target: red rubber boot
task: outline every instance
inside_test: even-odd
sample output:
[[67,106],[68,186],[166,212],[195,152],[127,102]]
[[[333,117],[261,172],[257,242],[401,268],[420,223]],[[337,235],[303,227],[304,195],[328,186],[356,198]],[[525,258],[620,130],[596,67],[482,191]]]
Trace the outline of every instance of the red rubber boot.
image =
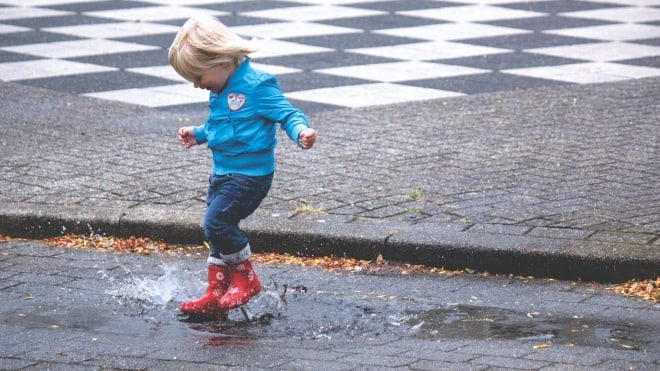
[[239,307],[245,304],[255,295],[261,290],[260,283],[253,269],[250,261],[248,260],[238,264],[229,266],[230,283],[225,293],[218,299],[218,306],[222,309],[227,310]]
[[208,285],[205,294],[200,298],[196,300],[186,301],[181,304],[180,308],[181,312],[191,315],[206,317],[216,317],[222,320],[226,319],[229,311],[218,307],[218,300],[226,291],[229,284],[229,276],[227,267],[209,264],[208,267]]

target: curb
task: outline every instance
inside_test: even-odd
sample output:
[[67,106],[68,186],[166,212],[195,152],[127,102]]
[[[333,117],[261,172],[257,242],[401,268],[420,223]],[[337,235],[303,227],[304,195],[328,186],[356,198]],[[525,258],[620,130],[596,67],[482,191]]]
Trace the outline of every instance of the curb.
[[[286,253],[298,256],[342,256],[370,261],[380,254],[383,259],[444,268],[452,270],[469,268],[476,271],[494,274],[545,277],[557,279],[608,282],[622,282],[630,279],[653,278],[660,275],[660,259],[629,254],[634,245],[626,246],[590,241],[582,241],[464,232],[465,226],[457,223],[404,225],[400,223],[376,221],[345,223],[338,227],[307,221],[274,220],[253,216],[244,221],[242,228],[249,237],[254,252]],[[0,214],[0,233],[18,237],[37,239],[67,234],[95,234],[121,237],[138,236],[175,244],[200,244],[204,238],[199,225],[190,220],[201,220],[199,213],[166,211],[157,207],[125,210],[103,209],[104,217],[74,206],[65,210],[4,208],[15,212]]]

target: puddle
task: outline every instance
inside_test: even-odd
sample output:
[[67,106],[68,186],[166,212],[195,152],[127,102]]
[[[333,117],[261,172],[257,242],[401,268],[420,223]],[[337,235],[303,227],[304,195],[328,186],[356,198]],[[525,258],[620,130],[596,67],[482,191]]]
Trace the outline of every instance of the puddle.
[[195,341],[211,346],[248,343],[260,339],[276,339],[282,337],[309,339],[356,338],[376,338],[384,336],[407,337],[431,341],[439,339],[504,339],[538,344],[542,343],[573,346],[601,347],[628,350],[643,350],[658,340],[652,330],[632,323],[608,323],[576,317],[555,317],[538,313],[529,313],[499,308],[467,305],[449,305],[436,308],[419,310],[398,301],[369,301],[342,293],[290,289],[267,276],[262,277],[262,291],[241,309],[231,310],[227,321],[193,322],[177,310],[181,301],[196,297],[204,291],[206,283],[200,280],[201,273],[184,270],[171,263],[161,266],[163,274],[156,279],[128,277],[114,289],[107,292],[128,306],[137,304],[143,308],[142,319],[164,331],[174,331]]
[[524,313],[497,308],[462,305],[455,305],[421,312],[407,311],[405,322],[410,328],[416,328],[414,337],[432,340],[443,338],[501,339],[580,346],[597,347],[606,347],[631,350],[640,350],[655,341],[653,331],[631,323],[609,323],[593,321],[583,318],[555,318],[538,314]]

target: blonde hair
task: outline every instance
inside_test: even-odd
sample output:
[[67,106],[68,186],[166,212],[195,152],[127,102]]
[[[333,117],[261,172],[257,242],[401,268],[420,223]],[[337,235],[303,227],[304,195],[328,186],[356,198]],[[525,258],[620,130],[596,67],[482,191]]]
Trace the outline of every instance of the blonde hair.
[[214,17],[208,16],[198,16],[190,19],[184,24],[177,34],[169,50],[168,57],[169,62],[176,72],[188,81],[193,81],[205,70],[223,63],[232,63],[237,66],[247,55],[257,51],[256,47],[236,34]]

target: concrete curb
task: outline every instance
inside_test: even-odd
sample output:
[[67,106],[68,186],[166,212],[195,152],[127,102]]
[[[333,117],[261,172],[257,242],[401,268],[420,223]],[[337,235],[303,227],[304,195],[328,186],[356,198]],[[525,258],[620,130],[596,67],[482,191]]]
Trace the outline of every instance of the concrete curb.
[[[555,278],[560,279],[608,282],[619,282],[634,278],[655,277],[660,274],[660,257],[648,257],[648,251],[641,249],[635,254],[630,254],[639,246],[633,245],[625,246],[589,241],[562,240],[547,238],[497,235],[464,231],[465,225],[454,223],[438,224],[422,223],[411,225],[386,221],[345,223],[338,227],[312,221],[293,221],[252,216],[244,221],[242,227],[249,237],[254,251],[284,253],[300,256],[342,256],[367,260],[373,259],[380,254],[384,259],[451,269],[469,268],[479,272]],[[56,210],[45,208],[19,209],[18,204],[11,208],[6,205],[1,209],[16,212],[0,214],[0,233],[13,236],[38,239],[71,233],[85,235],[94,234],[124,237],[135,236],[147,237],[169,243],[200,244],[204,238],[199,225],[201,215],[197,213],[168,212],[165,207],[140,207],[128,210],[104,209],[102,216],[78,207]]]

